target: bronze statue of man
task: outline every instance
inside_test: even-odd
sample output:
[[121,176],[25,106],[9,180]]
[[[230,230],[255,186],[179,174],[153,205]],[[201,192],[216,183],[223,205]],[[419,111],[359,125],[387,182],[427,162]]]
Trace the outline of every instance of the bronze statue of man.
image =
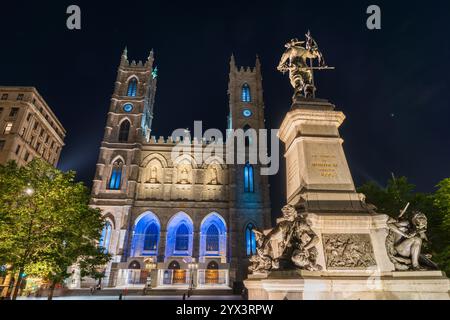
[[[319,50],[316,41],[311,36],[309,32],[306,35],[307,41],[305,46],[301,46],[306,42],[293,39],[285,45],[286,49],[277,68],[280,71],[284,73],[289,71],[290,80],[291,84],[295,91],[294,96],[294,101],[297,97],[302,96],[309,98],[314,97],[315,87],[313,81],[313,71],[312,60],[317,59],[319,65],[315,68],[326,68],[323,56]],[[310,65],[308,65],[308,60],[310,60]]]

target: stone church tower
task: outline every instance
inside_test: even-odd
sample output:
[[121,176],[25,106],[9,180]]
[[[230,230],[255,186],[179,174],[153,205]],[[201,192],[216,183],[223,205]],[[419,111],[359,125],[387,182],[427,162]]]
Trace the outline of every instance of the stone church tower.
[[[265,129],[264,108],[261,68],[259,59],[257,56],[254,68],[237,67],[233,54],[230,61],[230,68],[228,89],[229,101],[229,108],[228,129],[235,130],[242,129],[246,135],[245,158],[247,162],[250,157],[249,153],[256,153],[256,149],[252,149],[257,140],[248,133],[253,129],[257,135],[260,129]],[[270,227],[270,200],[268,176],[259,175],[261,165],[257,163],[250,166],[243,164],[237,164],[230,168],[230,178],[232,189],[230,200],[230,209],[237,225],[247,228],[249,222],[259,229],[264,229]],[[248,248],[245,242],[246,237],[238,236],[235,244],[239,253],[235,257],[238,273],[237,277],[241,279],[246,277],[249,255],[253,254],[253,247]],[[254,180],[252,185],[245,185],[249,179],[245,175],[253,175]],[[238,149],[235,154],[239,154]],[[244,233],[249,231],[244,229]],[[252,172],[249,172],[250,167]]]
[[[153,51],[145,62],[129,62],[126,49],[121,58],[93,183],[91,206],[101,209],[106,222],[99,244],[114,257],[106,269],[106,277],[103,281],[104,286],[120,288],[149,286],[160,288],[184,290],[191,285],[199,289],[218,288],[239,288],[247,273],[248,259],[257,250],[252,228],[265,229],[270,225],[270,206],[268,177],[260,175],[260,166],[259,162],[227,163],[225,156],[212,155],[199,162],[193,151],[204,150],[213,142],[188,137],[189,150],[174,158],[172,150],[180,141],[172,136],[155,138],[151,133],[157,76],[157,71],[153,64]],[[262,94],[262,81],[259,60],[254,68],[237,68],[233,57],[230,64],[229,99],[230,112],[227,129],[242,129],[247,132],[264,128],[264,106]],[[257,142],[255,136],[246,138],[245,157],[251,160],[252,148]],[[75,274],[71,287],[90,286],[89,280],[80,281]],[[219,146],[225,149],[226,144],[219,139]]]

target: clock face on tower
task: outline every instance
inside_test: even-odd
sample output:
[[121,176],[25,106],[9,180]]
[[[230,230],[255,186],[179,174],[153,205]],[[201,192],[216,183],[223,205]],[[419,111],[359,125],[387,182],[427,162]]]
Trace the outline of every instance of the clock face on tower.
[[244,109],[242,113],[244,117],[248,117],[247,118],[252,116],[252,114],[251,110],[247,109]]
[[129,113],[130,112],[133,110],[133,105],[129,103],[123,105],[123,109],[124,111]]

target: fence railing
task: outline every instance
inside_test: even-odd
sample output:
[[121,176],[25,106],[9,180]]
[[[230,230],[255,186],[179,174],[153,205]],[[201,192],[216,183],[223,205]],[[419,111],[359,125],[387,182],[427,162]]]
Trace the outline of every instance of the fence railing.
[[158,284],[163,286],[168,285],[190,285],[192,282],[192,274],[190,270],[180,269],[162,269],[158,270]]
[[[229,270],[225,269],[201,269],[193,271],[188,269],[158,269],[157,279],[152,279],[151,282],[155,283],[157,280],[157,286],[184,286],[189,285],[202,286],[229,285]],[[145,270],[137,269],[120,269],[109,273],[108,272],[101,282],[103,288],[136,286],[139,285],[148,285],[149,283],[150,272]],[[91,278],[89,282],[87,279],[81,283],[81,287],[90,287],[97,284],[99,282]]]
[[228,285],[229,281],[229,274],[228,270],[207,269],[205,270],[200,269],[197,273],[197,284],[200,285],[205,286],[224,285]]

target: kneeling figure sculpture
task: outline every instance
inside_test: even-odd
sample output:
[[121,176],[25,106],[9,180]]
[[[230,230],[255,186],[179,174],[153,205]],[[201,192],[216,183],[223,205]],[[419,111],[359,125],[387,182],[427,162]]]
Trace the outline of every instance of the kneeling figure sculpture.
[[323,269],[316,262],[318,252],[315,246],[319,240],[304,217],[299,216],[295,208],[291,205],[287,205],[282,209],[283,217],[278,219],[276,227],[266,233],[254,230],[257,247],[257,254],[250,258],[251,265],[249,267],[249,273],[267,273],[273,270],[286,269],[301,269],[314,271]]

